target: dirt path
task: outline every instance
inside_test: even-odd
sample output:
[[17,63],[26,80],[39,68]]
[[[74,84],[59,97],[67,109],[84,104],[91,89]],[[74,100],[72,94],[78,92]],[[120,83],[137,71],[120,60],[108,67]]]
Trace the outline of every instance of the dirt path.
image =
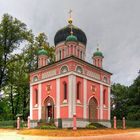
[[59,137],[60,138],[54,137],[41,136],[37,136],[21,135],[17,134],[17,132],[15,131],[11,132],[13,131],[9,132],[0,132],[0,140],[86,140],[84,139],[89,140],[140,140],[140,132],[131,132],[122,134],[106,135],[98,136],[82,137],[75,137],[77,138],[71,137],[66,137],[68,138],[64,137],[63,138]]

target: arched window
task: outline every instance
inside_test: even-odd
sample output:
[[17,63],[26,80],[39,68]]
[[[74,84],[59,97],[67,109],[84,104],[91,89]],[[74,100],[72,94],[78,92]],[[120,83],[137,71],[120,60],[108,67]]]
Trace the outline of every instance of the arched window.
[[79,66],[77,66],[76,71],[79,73],[83,73],[83,71],[81,67]]
[[61,49],[59,52],[59,60],[61,60]]
[[35,89],[35,104],[38,104],[38,89]]
[[63,83],[64,89],[64,100],[67,100],[67,83],[65,82]]
[[103,81],[107,83],[108,81],[106,76],[105,78],[104,76]]
[[67,66],[63,66],[61,69],[61,73],[65,73],[68,72],[68,67]]
[[105,106],[106,100],[106,90],[104,88],[103,95],[103,103]]
[[34,82],[38,81],[38,77],[36,76],[33,77],[33,82]]
[[77,100],[81,99],[80,98],[80,93],[81,83],[79,81],[77,84]]
[[82,60],[82,50],[80,53],[80,57]]

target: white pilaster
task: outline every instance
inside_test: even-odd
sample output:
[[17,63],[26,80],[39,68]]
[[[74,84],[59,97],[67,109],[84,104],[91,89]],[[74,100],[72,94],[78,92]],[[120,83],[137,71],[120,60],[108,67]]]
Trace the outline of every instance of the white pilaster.
[[57,79],[56,80],[56,118],[60,118],[60,78],[59,78]]
[[72,100],[73,104],[72,102],[73,106],[73,111],[72,115],[75,114],[76,114],[76,76],[74,75],[72,75],[72,82],[71,80],[72,84]]
[[32,114],[33,110],[31,109],[33,109],[32,104],[32,86],[30,84],[30,117],[31,121],[33,118]]
[[103,118],[103,86],[104,85],[100,84],[100,120],[104,119]]
[[69,118],[72,118],[73,111],[71,110],[73,109],[72,106],[72,87],[73,89],[72,84],[72,75],[69,75],[68,78],[68,112]]
[[108,87],[108,120],[110,120],[110,87]]
[[42,97],[41,96],[42,93],[41,82],[38,86],[38,120],[42,119],[41,118],[41,101]]
[[83,82],[84,84],[84,91],[83,95],[84,93],[83,100],[83,118],[85,118],[86,120],[87,116],[87,80],[85,78]]

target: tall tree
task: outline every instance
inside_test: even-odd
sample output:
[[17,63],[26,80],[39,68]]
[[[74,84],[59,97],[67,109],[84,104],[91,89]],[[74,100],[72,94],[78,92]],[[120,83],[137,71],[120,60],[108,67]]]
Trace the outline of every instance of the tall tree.
[[10,64],[10,58],[11,54],[15,49],[16,47],[17,49],[24,40],[30,41],[31,30],[28,30],[26,27],[26,25],[17,19],[7,14],[4,14],[2,18],[2,20],[0,24],[0,91],[2,87],[6,80],[6,76],[7,66],[9,62]]
[[112,99],[111,98],[112,102],[112,105],[111,110],[112,108],[111,112],[112,110],[111,114],[113,118],[114,115],[117,116],[118,119],[122,119],[123,116],[126,116],[127,112],[127,108],[126,104],[127,106],[128,96],[128,87],[117,83],[118,84],[113,84],[111,87],[111,91],[112,97],[111,95]]

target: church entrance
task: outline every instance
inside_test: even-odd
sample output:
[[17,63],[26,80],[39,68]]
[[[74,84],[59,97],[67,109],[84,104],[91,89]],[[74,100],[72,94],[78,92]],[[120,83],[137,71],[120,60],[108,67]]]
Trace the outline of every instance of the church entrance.
[[92,97],[89,102],[89,121],[92,122],[96,120],[97,118],[97,102],[95,98],[93,97]]
[[52,121],[54,118],[54,103],[52,98],[50,97],[48,97],[45,101],[45,118],[47,121],[48,122]]

